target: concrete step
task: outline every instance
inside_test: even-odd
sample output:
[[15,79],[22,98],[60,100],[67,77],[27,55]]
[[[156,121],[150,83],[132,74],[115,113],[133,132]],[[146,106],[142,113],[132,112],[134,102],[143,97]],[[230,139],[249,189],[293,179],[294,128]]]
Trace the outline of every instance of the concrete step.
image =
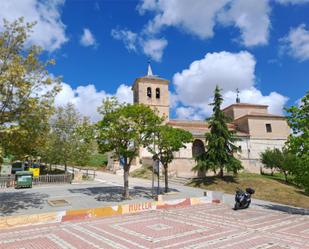
[[177,177],[171,177],[173,178],[169,178],[169,183],[179,184],[181,185],[185,185],[189,183],[189,181],[190,183],[192,179],[191,178]]

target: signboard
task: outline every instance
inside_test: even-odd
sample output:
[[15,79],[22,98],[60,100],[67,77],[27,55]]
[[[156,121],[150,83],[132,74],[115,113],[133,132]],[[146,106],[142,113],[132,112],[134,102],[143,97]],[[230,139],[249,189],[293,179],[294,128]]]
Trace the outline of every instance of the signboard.
[[157,175],[159,173],[160,169],[160,161],[158,160],[154,160],[153,163],[154,171]]
[[40,168],[28,168],[30,169],[28,170],[33,172],[33,177],[39,177],[40,173]]

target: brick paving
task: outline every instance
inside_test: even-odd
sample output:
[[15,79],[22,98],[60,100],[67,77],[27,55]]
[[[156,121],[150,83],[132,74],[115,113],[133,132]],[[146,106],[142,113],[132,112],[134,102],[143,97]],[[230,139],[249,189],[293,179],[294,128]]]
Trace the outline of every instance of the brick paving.
[[252,208],[245,210],[234,211],[229,206],[222,204],[204,204],[182,208],[165,209],[129,215],[75,222],[66,222],[58,224],[48,224],[18,228],[0,231],[0,249],[54,249],[58,248],[69,249],[123,248],[171,248],[175,249],[184,248],[216,248],[259,249],[263,248],[274,249],[292,248],[290,249],[309,248],[309,215],[293,215],[281,212],[259,208]]

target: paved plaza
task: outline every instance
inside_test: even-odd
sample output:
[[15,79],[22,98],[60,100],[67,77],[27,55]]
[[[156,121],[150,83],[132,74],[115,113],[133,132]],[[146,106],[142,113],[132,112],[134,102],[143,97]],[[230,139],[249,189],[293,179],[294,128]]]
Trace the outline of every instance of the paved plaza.
[[78,248],[82,249],[107,248],[219,248],[255,249],[262,248],[274,249],[287,248],[309,248],[309,215],[294,215],[282,212],[257,207],[246,210],[234,211],[230,206],[223,204],[203,204],[195,206],[152,211],[135,214],[75,222],[66,222],[58,224],[41,225],[0,231],[0,249],[37,249],[42,248],[46,249],[59,248],[71,249]]
[[[123,200],[122,196],[123,190],[123,177],[109,173],[97,172],[96,180],[92,182],[77,184],[49,185],[35,186],[31,189],[0,189],[0,217],[15,215],[44,213],[72,209],[94,208],[106,206],[110,206],[129,203],[143,202],[153,200],[152,194],[151,181],[142,179],[130,178],[130,194],[131,200]],[[198,197],[203,196],[204,190],[185,186],[171,184],[170,187],[172,193],[163,197],[166,200],[194,197]],[[48,203],[53,200],[65,200],[68,204],[61,206],[52,206]]]

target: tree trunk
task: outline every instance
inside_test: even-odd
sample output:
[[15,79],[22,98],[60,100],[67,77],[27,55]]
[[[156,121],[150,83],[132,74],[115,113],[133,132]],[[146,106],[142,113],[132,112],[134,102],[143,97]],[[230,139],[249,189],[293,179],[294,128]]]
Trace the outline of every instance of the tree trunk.
[[223,178],[224,174],[223,169],[223,167],[221,167],[219,173],[220,178]]
[[283,171],[285,178],[285,182],[288,183],[288,175],[286,171]]
[[165,193],[168,193],[169,190],[168,185],[168,165],[165,165],[164,167],[165,181]]
[[124,188],[123,197],[126,199],[130,198],[129,197],[129,172],[130,166],[129,166],[125,164],[123,168],[124,170]]
[[67,163],[65,163],[65,173],[67,173]]

